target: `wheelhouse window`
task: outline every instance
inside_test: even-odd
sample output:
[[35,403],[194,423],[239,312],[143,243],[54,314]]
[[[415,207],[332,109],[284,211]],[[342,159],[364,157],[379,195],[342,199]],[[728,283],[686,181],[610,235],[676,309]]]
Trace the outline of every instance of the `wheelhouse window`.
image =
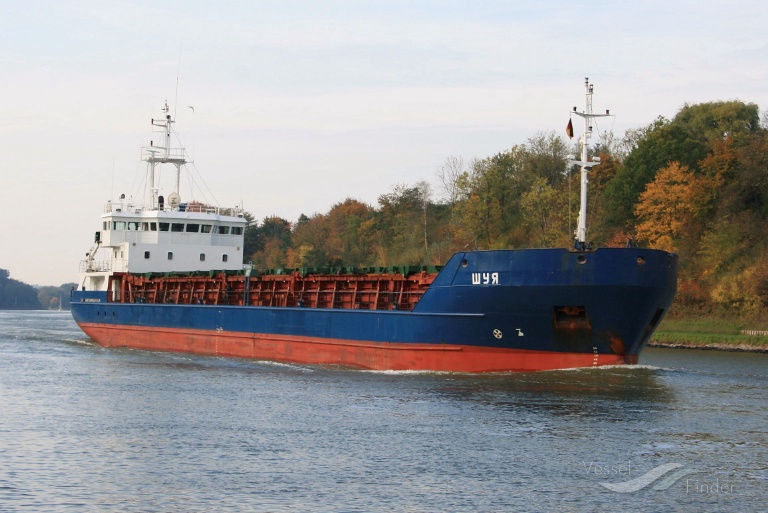
[[160,222],[159,225],[159,231],[165,232],[169,231],[170,225],[170,223],[164,222]]
[[123,221],[113,221],[113,230],[123,231],[125,228],[126,223]]
[[155,222],[151,222],[149,223],[150,227],[150,231],[157,231],[157,223]]
[[231,234],[234,235],[242,235],[243,231],[243,228],[239,226],[234,226],[233,228],[232,226]]
[[183,232],[184,230],[184,223],[172,223],[171,226],[171,231],[174,232]]
[[201,233],[210,233],[212,229],[212,225],[208,224],[204,224],[202,225],[201,226]]
[[221,225],[219,226],[218,227],[218,234],[223,234],[225,235],[230,233],[230,226]]
[[190,223],[186,225],[186,232],[195,233],[199,232],[200,225],[198,224],[194,224]]

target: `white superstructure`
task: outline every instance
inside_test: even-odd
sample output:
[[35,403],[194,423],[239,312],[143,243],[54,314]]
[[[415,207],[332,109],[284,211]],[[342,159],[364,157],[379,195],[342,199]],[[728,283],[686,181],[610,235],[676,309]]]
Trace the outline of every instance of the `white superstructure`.
[[[172,120],[166,102],[163,120],[152,120],[152,125],[161,128],[163,135],[162,146],[151,145],[142,151],[142,157],[147,163],[148,201],[141,203],[126,201],[124,197],[107,203],[102,216],[100,229],[95,234],[95,245],[86,255],[80,266],[80,288],[87,291],[106,291],[111,275],[131,272],[135,274],[227,270],[243,270],[244,233],[247,223],[241,208],[220,208],[198,202],[182,203],[179,192],[180,170],[188,162],[184,149],[171,147]],[[163,164],[174,165],[176,173],[174,189],[166,198],[161,193],[158,169]]]

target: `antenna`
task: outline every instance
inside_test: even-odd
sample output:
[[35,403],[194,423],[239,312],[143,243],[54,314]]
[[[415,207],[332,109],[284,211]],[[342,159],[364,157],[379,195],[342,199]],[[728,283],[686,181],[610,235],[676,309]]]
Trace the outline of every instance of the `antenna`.
[[174,109],[173,118],[176,119],[177,115],[178,91],[179,79],[181,62],[182,50],[182,43],[180,42],[179,56],[178,61],[177,68],[176,83],[174,103]]

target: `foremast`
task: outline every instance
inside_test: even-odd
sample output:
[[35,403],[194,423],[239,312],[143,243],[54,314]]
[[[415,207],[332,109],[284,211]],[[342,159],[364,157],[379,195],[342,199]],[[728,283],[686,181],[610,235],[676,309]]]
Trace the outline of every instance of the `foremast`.
[[[583,251],[589,249],[587,243],[587,208],[588,186],[588,173],[592,168],[600,163],[600,158],[596,156],[589,160],[589,145],[588,141],[592,134],[593,125],[592,119],[611,116],[608,109],[604,114],[593,114],[592,100],[594,85],[590,83],[588,78],[585,78],[585,109],[582,113],[577,111],[577,107],[573,107],[572,114],[584,119],[584,131],[579,140],[580,150],[580,160],[574,160],[569,163],[580,166],[580,207],[577,226],[574,236],[574,246],[576,250]],[[568,135],[572,137],[572,126],[570,120],[567,128]]]

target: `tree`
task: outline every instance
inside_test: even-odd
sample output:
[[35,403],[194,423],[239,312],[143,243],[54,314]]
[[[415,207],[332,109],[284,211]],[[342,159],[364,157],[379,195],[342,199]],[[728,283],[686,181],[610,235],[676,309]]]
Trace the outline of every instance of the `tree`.
[[346,200],[333,206],[326,216],[328,231],[322,247],[336,265],[357,266],[363,266],[372,260],[373,252],[371,246],[371,235],[364,227],[366,223],[374,218],[375,213],[372,207],[355,199],[347,198]]
[[467,167],[462,157],[458,156],[449,156],[438,169],[436,173],[444,196],[443,197],[450,207],[451,219],[453,219],[455,206],[460,197],[461,192],[460,179],[467,174]]
[[623,229],[633,222],[633,210],[626,207],[635,205],[640,194],[660,169],[675,161],[697,172],[701,161],[705,159],[711,150],[713,141],[720,140],[729,135],[737,139],[760,130],[758,109],[755,104],[733,101],[685,105],[671,121],[661,117],[639,132],[632,132],[634,148],[628,155],[607,190],[609,222]]
[[673,162],[661,169],[654,180],[646,186],[645,191],[641,194],[635,212],[639,222],[636,227],[637,239],[648,242],[651,247],[674,252],[680,246],[680,240],[686,237],[690,238],[690,232],[698,223],[706,198],[703,185],[690,168],[677,162]]
[[530,176],[530,180],[534,180],[538,177],[544,178],[549,186],[555,186],[564,180],[568,149],[562,138],[554,131],[539,133],[529,139],[525,145],[524,166],[524,174]]
[[291,223],[284,219],[274,216],[270,216],[265,218],[253,237],[253,243],[257,250],[249,256],[256,267],[265,268],[280,267],[286,264],[287,258],[287,251],[291,246]]
[[10,272],[5,269],[0,269],[0,309],[22,310],[39,309],[43,309],[37,296],[37,292],[34,287],[14,279],[10,278]]
[[381,265],[415,265],[423,262],[425,257],[421,242],[421,231],[417,227],[422,224],[424,204],[424,191],[416,187],[409,187],[403,184],[394,185],[391,192],[380,195],[378,199],[379,211],[377,218],[378,235],[382,251],[377,263]]
[[259,231],[258,224],[252,214],[245,211],[243,216],[247,223],[244,232],[243,263],[247,263],[255,252],[264,247],[259,247]]
[[530,190],[521,197],[520,204],[524,223],[535,235],[536,243],[541,247],[552,247],[563,241],[566,235],[562,227],[563,213],[567,199],[548,183],[543,177],[539,177],[535,181]]
[[70,310],[70,295],[72,290],[77,287],[77,283],[66,283],[59,286],[46,286],[40,287],[37,291],[37,295],[40,302],[43,307],[49,309],[59,309],[59,307],[65,310]]

